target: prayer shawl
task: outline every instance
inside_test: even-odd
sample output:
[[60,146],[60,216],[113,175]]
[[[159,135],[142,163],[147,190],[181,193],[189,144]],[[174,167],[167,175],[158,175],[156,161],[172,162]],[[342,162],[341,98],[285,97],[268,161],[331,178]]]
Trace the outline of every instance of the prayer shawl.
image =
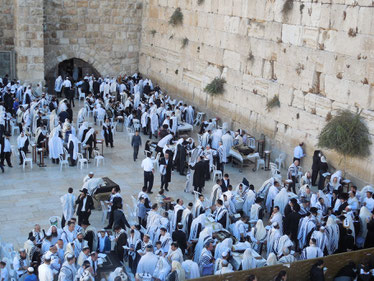
[[210,204],[211,206],[215,205],[215,204],[218,198],[219,199],[222,195],[222,193],[221,186],[217,184],[216,183],[213,187],[212,192],[210,198]]
[[306,240],[309,233],[315,229],[316,225],[316,218],[312,215],[308,216],[310,217],[305,217],[300,221],[299,226],[298,235],[297,237],[299,241],[299,247],[303,249],[307,242]]
[[300,259],[303,260],[317,258],[323,257],[323,253],[320,248],[314,245],[313,246],[309,246],[304,249],[301,254]]
[[83,140],[82,145],[86,145],[86,144],[90,137],[94,134],[95,131],[92,127],[86,134],[84,141]]
[[270,186],[272,186],[274,183],[274,178],[269,178],[271,179],[266,180],[261,187],[258,192],[258,197],[265,198],[267,197],[267,194],[269,190]]
[[270,253],[273,253],[277,251],[277,247],[279,239],[281,236],[279,229],[271,228],[272,229],[268,232],[267,239],[267,255],[269,256]]
[[67,146],[70,151],[70,145],[73,144],[73,159],[75,160],[77,159],[78,149],[78,139],[72,134],[70,134],[69,137],[68,144]]
[[163,252],[165,253],[169,252],[170,246],[172,242],[172,239],[170,233],[166,232],[164,236],[160,236],[158,240],[162,243],[161,246]]
[[223,135],[221,139],[222,139],[222,142],[224,147],[226,151],[226,156],[229,155],[230,155],[230,149],[232,148],[233,144],[233,138],[230,133],[227,133]]
[[316,240],[316,246],[320,248],[323,253],[325,249],[325,248],[329,249],[329,243],[328,238],[326,232],[323,232],[315,230],[312,234],[311,238],[317,239]]
[[63,210],[63,214],[66,221],[68,221],[73,217],[75,209],[75,195],[71,193],[69,193],[59,198],[62,204]]
[[259,218],[259,213],[262,207],[257,203],[256,203],[252,205],[250,213],[250,219],[251,223],[255,223]]
[[194,120],[194,110],[191,105],[189,106],[188,106],[186,114],[186,122],[192,125]]
[[266,266],[270,266],[278,264],[277,258],[275,254],[274,253],[270,253],[268,256],[266,263]]
[[[197,239],[197,237],[199,233],[204,227],[206,219],[206,213],[202,214],[198,217],[193,220],[191,225],[191,229],[189,239],[188,241],[190,242]],[[200,227],[200,231],[199,229]]]
[[262,220],[258,220],[255,226],[254,231],[254,236],[257,241],[264,242],[267,236],[267,232],[263,224],[263,222]]
[[57,92],[61,92],[63,81],[62,77],[61,76],[57,76],[59,77],[55,80],[55,91]]
[[61,138],[59,136],[60,127],[59,126],[55,128],[57,130],[55,130],[51,133],[52,137],[50,138],[48,143],[49,147],[49,158],[52,159],[58,159],[60,155],[61,155],[64,153],[63,146],[63,142]]
[[200,278],[200,274],[199,267],[197,263],[192,261],[193,260],[186,260],[182,263],[182,267],[185,271],[186,275],[186,279],[191,279]]
[[88,194],[92,196],[95,192],[97,188],[104,184],[104,180],[101,178],[90,178],[83,184],[82,189],[86,189],[88,190]]
[[360,232],[359,236],[363,238],[364,240],[366,237],[368,232],[367,227],[367,221],[370,220],[370,219],[372,215],[368,208],[366,206],[362,206],[364,207],[361,207],[359,216],[360,220]]
[[50,118],[49,126],[49,130],[52,132],[56,125],[56,120],[58,120],[55,108],[53,111],[52,109],[52,111],[49,118]]
[[20,134],[17,139],[17,145],[18,149],[22,149],[24,147],[27,140],[27,136],[25,135],[22,137]]
[[284,210],[287,205],[289,201],[288,193],[287,192],[286,188],[282,188],[278,194],[277,193],[274,199],[274,206],[278,206],[279,207],[279,211],[283,217],[284,213]]
[[187,208],[183,210],[182,217],[182,222],[181,222],[183,225],[183,232],[187,233],[191,230],[187,228],[190,226],[188,226],[189,222],[188,219],[192,213],[190,209]]
[[202,210],[206,209],[204,207],[204,202],[200,202],[202,201],[199,199],[197,199],[193,207],[192,212],[193,213],[193,217],[196,218],[201,214],[201,210]]
[[242,265],[242,270],[247,270],[256,268],[256,261],[252,254],[252,250],[253,249],[249,248],[247,249],[246,249],[243,256]]
[[174,207],[174,217],[173,219],[172,230],[175,230],[177,226],[177,224],[180,223],[176,220],[178,220],[178,213],[180,210],[184,210],[185,209],[184,206],[182,206],[178,204]]
[[171,271],[171,267],[167,260],[162,256],[160,256],[157,263],[156,268],[154,272],[153,277],[154,277],[162,281],[165,281],[167,276],[170,272]]
[[289,235],[285,235],[281,236],[278,242],[276,253],[279,258],[283,253],[283,249],[285,248],[288,248],[293,246],[293,243],[288,236]]
[[278,212],[273,215],[273,216],[270,220],[271,223],[275,223],[274,222],[278,223],[279,227],[281,233],[283,233],[283,218],[281,214],[279,213],[281,212]]
[[180,263],[184,262],[183,261],[183,254],[180,248],[178,248],[175,250],[174,251],[170,248],[168,252],[167,256],[171,263],[175,261],[176,261]]
[[243,206],[243,211],[245,214],[246,215],[250,217],[251,215],[251,209],[253,204],[254,204],[256,197],[256,195],[253,190],[249,190],[246,196]]
[[279,192],[278,188],[273,185],[269,188],[269,191],[267,195],[266,202],[266,208],[267,212],[271,213],[271,209],[273,205],[273,201],[278,193]]
[[216,150],[217,150],[219,145],[219,141],[221,141],[222,134],[222,130],[218,129],[217,130],[216,129],[212,135],[212,148]]
[[87,109],[84,107],[80,109],[78,113],[77,122],[78,124],[83,123],[86,117],[87,113]]
[[222,257],[222,253],[226,252],[231,252],[232,246],[233,246],[233,242],[232,238],[227,238],[222,241],[223,242],[218,243],[215,249],[215,251],[214,258],[217,259]]
[[[197,243],[195,249],[194,261],[199,263],[200,265],[201,259],[201,258],[203,255],[204,250],[206,250],[206,248],[204,247],[206,243],[209,239],[212,239],[212,234],[213,232],[211,227],[207,227],[202,231],[201,230],[200,235]],[[209,251],[208,250],[210,257],[212,257],[212,253]]]
[[296,260],[294,256],[290,254],[289,255],[281,257],[279,260],[279,263],[291,263],[295,261]]

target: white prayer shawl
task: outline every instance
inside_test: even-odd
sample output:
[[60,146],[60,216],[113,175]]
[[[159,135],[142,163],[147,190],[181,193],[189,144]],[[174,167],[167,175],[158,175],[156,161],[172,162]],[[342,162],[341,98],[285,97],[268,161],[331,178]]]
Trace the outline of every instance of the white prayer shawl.
[[257,203],[256,203],[252,205],[250,212],[250,219],[251,223],[256,222],[259,218],[259,212],[261,208],[261,207],[262,206]]
[[[182,230],[186,233],[188,232],[186,231],[190,229],[187,229],[188,227],[188,222],[187,220],[190,214],[192,213],[190,209],[186,208],[185,210],[184,208],[182,215],[182,219],[181,223],[183,224],[183,228]],[[191,224],[192,226],[192,221]]]
[[224,251],[231,252],[232,246],[233,246],[233,242],[232,238],[226,238],[221,242],[216,245],[215,251],[214,258],[217,259],[222,257],[222,253],[226,252]]
[[362,206],[364,207],[361,207],[359,216],[360,220],[360,232],[359,236],[363,238],[364,239],[366,239],[367,233],[367,220],[371,220],[370,219],[372,215],[368,208],[366,206]]
[[204,204],[205,203],[200,201],[202,200],[198,199],[197,199],[192,209],[193,217],[196,218],[200,215],[200,208],[205,209]]
[[293,246],[293,243],[288,236],[289,235],[285,235],[281,236],[278,242],[276,253],[279,258],[283,253],[283,249],[285,248],[288,248]]
[[98,188],[105,183],[104,182],[102,178],[89,178],[88,180],[83,183],[82,189],[86,189],[88,190],[88,194],[93,195],[97,188]]
[[[221,270],[226,270],[223,266],[222,264],[224,260],[221,256],[220,258],[215,259],[214,267],[214,271],[216,275],[219,274],[224,274],[222,273],[218,273],[216,272],[221,272]],[[233,268],[231,264],[229,263],[226,268],[230,270]],[[231,272],[233,271],[229,271]]]
[[88,122],[84,122],[80,127],[78,133],[78,140],[82,142],[83,141],[82,137],[83,138],[84,131],[87,129],[88,129]]
[[82,141],[82,145],[86,145],[86,143],[90,137],[94,134],[95,131],[92,127],[86,134],[84,141]]
[[233,230],[232,232],[235,237],[240,241],[241,239],[241,234],[245,233],[244,234],[244,237],[247,231],[247,229],[246,224],[241,220],[239,220],[233,224]]
[[63,148],[63,142],[61,138],[59,136],[60,127],[59,126],[54,129],[58,129],[53,132],[53,135],[51,132],[52,137],[50,138],[48,143],[49,147],[49,158],[52,159],[58,159],[60,155],[61,155],[64,153]]
[[38,268],[38,277],[40,281],[53,281],[54,277],[52,269],[50,265],[43,263]]
[[32,98],[31,89],[28,87],[24,94],[23,99],[23,104],[26,104],[27,99],[25,98],[28,96],[31,102]]
[[49,118],[50,118],[49,127],[50,132],[55,128],[56,124],[56,120],[58,120],[55,108],[53,111],[52,109],[52,111]]
[[170,248],[167,255],[168,259],[170,262],[171,263],[175,261],[182,263],[183,261],[183,254],[180,248],[178,248],[175,250],[174,251]]
[[59,104],[57,112],[57,114],[62,113],[60,112],[65,111],[67,110],[67,106],[65,102],[66,101],[68,100],[66,99],[64,99],[60,101]]
[[156,227],[158,227],[160,222],[161,216],[160,214],[155,211],[151,210],[152,211],[149,211],[147,219],[147,228],[149,228],[153,226]]
[[194,120],[194,110],[191,105],[189,106],[188,106],[186,114],[186,122],[192,125]]
[[75,206],[75,195],[71,193],[68,193],[60,197],[60,199],[63,209],[63,214],[66,221],[68,221],[74,216]]
[[63,81],[62,77],[61,76],[57,76],[59,77],[55,80],[55,91],[57,92],[61,92]]
[[278,193],[279,192],[278,188],[273,185],[269,188],[269,191],[267,195],[266,202],[266,208],[269,213],[271,212],[272,205],[273,201]]
[[201,139],[201,145],[204,149],[206,147],[209,142],[210,136],[209,132],[206,131],[202,136]]
[[328,241],[329,241],[327,250],[329,255],[333,254],[338,248],[339,242],[339,238],[340,232],[339,227],[334,218],[335,217],[330,216],[327,221],[326,226],[326,232]]
[[276,212],[278,213],[275,213],[270,221],[272,223],[276,222],[277,224],[278,222],[280,232],[283,233],[283,218],[280,212]]
[[311,216],[305,217],[300,221],[299,226],[298,234],[299,246],[300,248],[304,248],[304,247],[308,241],[306,241],[307,237],[307,236],[316,226],[316,220],[314,216],[312,214]]
[[300,258],[301,260],[317,258],[323,257],[323,253],[320,248],[314,245],[313,246],[309,246],[304,249],[301,254]]
[[167,260],[162,256],[160,256],[157,263],[153,276],[153,277],[158,279],[162,281],[165,281],[167,276],[170,272],[171,271],[171,267]]
[[176,228],[177,226],[177,215],[179,210],[184,210],[184,206],[182,206],[178,204],[177,204],[174,209],[174,216],[173,221],[172,228],[173,232]]
[[270,253],[276,252],[277,248],[278,242],[281,236],[279,229],[271,228],[268,233],[267,238],[267,255],[269,256]]
[[76,137],[72,134],[69,135],[68,145],[67,146],[69,150],[70,143],[73,143],[73,159],[76,160],[77,160],[78,150],[78,141],[77,137]]
[[148,112],[145,111],[142,115],[141,118],[141,122],[142,128],[145,128],[147,126],[148,120],[148,114],[149,116]]
[[279,212],[282,214],[280,215],[284,215],[284,210],[287,205],[289,201],[288,193],[287,192],[286,188],[283,187],[277,195],[275,196],[274,201],[274,206],[278,206],[279,208]]
[[245,215],[250,216],[251,214],[251,209],[253,204],[254,204],[256,197],[256,195],[253,190],[250,189],[247,194],[243,205],[243,213],[244,211]]
[[158,117],[156,113],[155,112],[151,112],[150,117],[151,124],[150,122],[152,134],[156,134],[158,129],[159,123]]
[[185,271],[186,275],[186,279],[191,279],[200,278],[200,274],[199,267],[197,263],[191,260],[186,260],[182,263],[182,267]]
[[328,250],[329,246],[328,247],[329,243],[328,238],[326,232],[323,232],[315,230],[310,237],[316,239],[316,246],[319,247],[324,253],[324,249],[327,248]]
[[277,258],[275,254],[274,253],[270,253],[268,256],[266,263],[266,266],[270,266],[278,264]]
[[197,234],[198,229],[198,225],[201,224],[201,230],[204,228],[206,219],[206,213],[202,214],[193,220],[191,224],[191,228],[189,239],[188,241],[190,242],[197,239],[197,238],[198,232]]
[[200,235],[197,243],[195,249],[194,260],[195,262],[199,262],[203,252],[207,248],[204,248],[205,244],[208,240],[212,238],[212,235],[213,231],[211,227],[207,227],[205,228],[200,233]]
[[222,193],[221,186],[217,184],[216,183],[213,187],[212,192],[210,198],[210,204],[211,206],[215,205],[215,204],[218,198],[219,199],[222,195]]
[[178,125],[178,118],[175,116],[173,116],[170,118],[172,122],[172,125],[170,129],[172,133],[173,132],[175,134],[177,133]]
[[258,197],[265,198],[267,197],[268,192],[270,188],[274,183],[274,179],[273,177],[265,181],[261,187],[258,191],[258,193],[257,191]]
[[226,151],[226,155],[229,155],[230,153],[230,149],[232,148],[233,144],[233,136],[232,138],[231,134],[227,133],[225,134],[221,137],[223,145],[224,146]]
[[257,241],[264,242],[267,237],[267,232],[263,224],[263,222],[262,220],[258,220],[256,223],[253,233],[254,233],[254,236]]
[[246,249],[243,256],[242,265],[242,270],[248,270],[256,268],[256,261],[252,254],[252,250],[253,249],[249,248],[247,249]]
[[279,263],[285,264],[286,263],[292,263],[297,260],[295,258],[293,255],[290,254],[286,256],[282,256],[279,260]]
[[217,150],[219,145],[219,141],[221,141],[222,134],[222,130],[220,129],[218,129],[214,131],[212,135],[212,145],[211,145],[213,149]]
[[229,216],[228,209],[224,206],[221,207],[217,209],[216,208],[215,215],[215,221],[217,222],[222,219],[222,218],[226,213],[226,225],[228,228],[229,222]]
[[77,118],[77,123],[79,124],[83,122],[84,122],[85,119],[87,114],[87,109],[84,107],[83,107],[79,110]]
[[214,273],[214,275],[220,275],[235,272],[229,267],[222,267],[222,268]]
[[[168,253],[170,249],[170,246],[172,242],[172,239],[170,233],[166,232],[165,235],[161,236],[163,235],[160,236],[159,240],[162,244],[161,245],[162,250],[164,253]],[[154,240],[151,241],[155,241],[155,238]]]
[[148,252],[143,256],[142,256],[140,260],[137,268],[137,272],[138,274],[143,273],[149,273],[152,277],[155,270],[155,267],[158,261],[158,257],[153,253],[152,252]]

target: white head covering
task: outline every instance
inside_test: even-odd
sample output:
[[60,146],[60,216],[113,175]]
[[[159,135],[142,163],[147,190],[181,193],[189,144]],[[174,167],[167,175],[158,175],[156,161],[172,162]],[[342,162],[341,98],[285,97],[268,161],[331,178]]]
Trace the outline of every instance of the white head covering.
[[178,261],[173,261],[172,264],[172,271],[176,270],[178,277],[178,281],[184,281],[185,279],[185,272],[181,265]]
[[255,235],[254,233],[255,238],[259,241],[263,240],[266,236],[267,233],[265,228],[263,224],[263,222],[260,218],[260,220],[258,220],[255,226]]
[[275,254],[273,252],[271,253],[270,253],[267,259],[266,264],[268,266],[270,266],[278,264],[278,262]]
[[256,268],[256,262],[252,254],[252,250],[251,248],[247,248],[244,253],[242,263],[242,270],[247,270],[251,269]]

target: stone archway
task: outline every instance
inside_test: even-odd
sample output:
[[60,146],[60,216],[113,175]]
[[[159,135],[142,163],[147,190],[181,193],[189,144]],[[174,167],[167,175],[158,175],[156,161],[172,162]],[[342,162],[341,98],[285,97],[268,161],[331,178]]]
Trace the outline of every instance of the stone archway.
[[73,81],[77,81],[81,80],[84,76],[89,75],[87,76],[93,75],[97,78],[101,76],[94,66],[87,62],[79,58],[70,58],[60,62],[47,73],[45,78],[49,91],[49,93],[53,93],[54,86],[54,82],[57,76],[61,75],[64,79],[67,76],[73,78]]

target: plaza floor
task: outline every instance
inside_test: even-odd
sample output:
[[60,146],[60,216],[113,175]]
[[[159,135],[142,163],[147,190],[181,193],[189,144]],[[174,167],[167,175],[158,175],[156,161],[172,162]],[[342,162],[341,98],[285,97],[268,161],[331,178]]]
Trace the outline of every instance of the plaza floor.
[[[46,230],[49,226],[48,219],[55,215],[61,216],[62,212],[60,197],[67,192],[68,187],[74,187],[74,194],[78,195],[81,187],[83,178],[91,171],[95,173],[95,177],[108,177],[120,185],[122,197],[126,203],[132,206],[131,195],[137,196],[143,184],[143,172],[140,166],[143,158],[143,148],[139,152],[139,159],[134,163],[129,138],[125,132],[118,132],[114,137],[114,148],[104,148],[105,164],[98,167],[94,166],[93,159],[88,168],[80,169],[76,167],[67,167],[60,170],[60,166],[52,163],[48,158],[46,162],[47,167],[41,168],[34,164],[33,169],[28,166],[23,170],[19,163],[18,156],[12,158],[13,168],[5,167],[5,173],[0,174],[0,237],[3,242],[12,243],[16,249],[22,247],[34,225],[38,223]],[[224,171],[230,174],[231,184],[235,187],[245,177],[258,189],[266,179],[270,176],[268,171],[261,170],[253,172],[252,167],[245,167],[241,173],[237,167],[227,164]],[[172,176],[172,180],[167,195],[175,199],[183,198],[186,204],[193,201],[193,195],[183,191],[185,186],[186,178],[175,172]],[[98,229],[104,227],[106,223],[101,223],[102,212],[94,209],[89,222]],[[152,197],[153,202],[160,186],[160,176],[156,171]],[[204,193],[209,198],[213,184],[213,180],[206,182]],[[11,143],[15,145],[17,136],[11,136]],[[75,118],[79,108],[77,101],[74,110]],[[141,134],[143,145],[147,137]],[[93,123],[92,116],[88,122]],[[96,130],[101,130],[97,125]]]

